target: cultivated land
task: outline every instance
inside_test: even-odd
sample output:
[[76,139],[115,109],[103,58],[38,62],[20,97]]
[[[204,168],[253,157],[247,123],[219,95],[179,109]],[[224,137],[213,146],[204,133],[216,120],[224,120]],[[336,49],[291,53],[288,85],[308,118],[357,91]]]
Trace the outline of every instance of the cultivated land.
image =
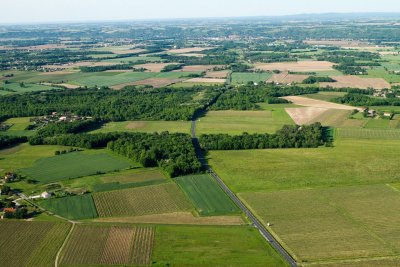
[[292,102],[293,103],[300,106],[305,106],[319,108],[334,109],[349,110],[353,110],[358,108],[354,107],[338,104],[320,100],[307,98],[308,97],[296,96],[289,96],[287,97],[282,97],[285,99]]
[[300,75],[290,74],[287,72],[283,72],[279,74],[273,74],[268,80],[268,82],[272,82],[280,84],[303,83],[302,82],[310,76],[308,75]]
[[[400,219],[400,192],[387,185],[370,185],[366,186],[356,186],[303,190],[280,191],[267,193],[246,193],[240,195],[265,223],[272,222],[271,229],[296,256],[299,261],[308,262],[326,260],[337,260],[383,256],[399,256],[400,243],[397,237],[400,231],[398,223]],[[282,210],[289,218],[282,216]],[[304,247],[304,242],[309,245]]]
[[19,170],[20,173],[38,181],[45,183],[86,176],[100,173],[116,171],[129,168],[135,166],[129,160],[111,155],[105,151],[97,150],[99,151],[88,151],[91,153],[79,152],[74,152],[37,160],[33,166],[29,168]]
[[153,214],[159,214],[186,211],[191,210],[191,205],[186,197],[176,184],[172,183],[149,186],[115,191],[96,193],[93,196],[98,213],[100,217],[116,217],[137,216]]
[[190,123],[186,121],[128,121],[126,122],[112,122],[104,124],[100,129],[93,131],[93,133],[104,132],[147,132],[145,133],[162,132],[167,131],[172,133],[174,132],[189,133],[190,127]]
[[238,135],[244,132],[253,133],[274,133],[284,125],[287,124],[293,124],[293,122],[285,111],[282,105],[274,105],[262,104],[263,111],[209,111],[204,117],[200,118],[197,124],[197,130],[199,134],[214,134],[221,133],[234,134]]
[[30,118],[28,117],[22,117],[20,118],[13,118],[7,119],[4,123],[11,126],[7,131],[3,132],[0,131],[0,135],[4,135],[21,136],[30,136],[34,134],[36,132],[27,130],[25,129],[31,124],[30,122]]
[[81,265],[88,266],[121,265],[126,266],[146,266],[150,265],[151,261],[152,252],[154,244],[154,228],[150,227],[112,226],[88,225],[77,225],[74,230],[63,252],[61,260],[61,266],[77,266]]
[[239,213],[239,209],[230,199],[214,180],[208,175],[196,175],[192,176],[187,176],[176,178],[174,179],[182,189],[189,198],[195,207],[199,214],[205,216],[230,214],[235,213]]
[[0,256],[2,259],[2,266],[18,267],[23,266],[40,266],[47,267],[54,266],[54,262],[56,257],[57,252],[60,248],[71,226],[66,223],[34,222],[12,221],[0,221],[0,231],[2,234],[3,242],[0,242]]
[[155,247],[153,253],[153,266],[164,266],[168,265],[175,266],[244,266],[251,263],[251,266],[287,266],[271,247],[266,244],[264,239],[259,235],[256,229],[249,227],[238,227],[182,226],[178,227],[174,226],[159,226],[156,232]]

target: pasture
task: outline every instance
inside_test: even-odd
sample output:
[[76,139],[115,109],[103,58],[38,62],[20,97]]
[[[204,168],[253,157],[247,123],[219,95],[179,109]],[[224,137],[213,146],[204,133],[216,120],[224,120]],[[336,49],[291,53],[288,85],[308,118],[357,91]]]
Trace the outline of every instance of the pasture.
[[250,262],[252,266],[287,266],[277,253],[261,236],[255,228],[246,226],[232,226],[228,227],[218,226],[158,226],[156,231],[155,246],[152,260],[154,266],[247,266]]
[[30,122],[30,118],[28,117],[23,117],[19,118],[11,118],[4,121],[4,124],[11,125],[11,126],[8,130],[4,132],[0,132],[0,134],[15,136],[30,136],[34,134],[34,131],[30,131],[25,129],[31,124]]
[[217,134],[219,133],[234,134],[238,135],[244,132],[253,133],[274,133],[284,125],[287,124],[293,124],[293,122],[289,116],[280,105],[275,106],[275,105],[262,104],[261,107],[265,109],[261,111],[235,111],[231,110],[225,111],[208,111],[205,116],[199,119],[197,125],[197,132],[200,134]]
[[241,198],[253,209],[264,224],[270,221],[272,230],[289,250],[293,252],[299,261],[309,263],[315,261],[352,259],[383,256],[399,256],[400,243],[398,237],[400,230],[398,222],[400,218],[400,192],[387,185],[361,185],[355,186],[269,192],[247,193],[240,194]]
[[397,158],[400,152],[400,140],[354,139],[337,139],[332,148],[322,147],[315,149],[281,149],[259,150],[229,151],[210,151],[209,156],[209,163],[234,192],[252,192],[268,190],[299,188],[312,188],[324,186],[329,186],[400,182],[400,169]]
[[104,132],[102,133],[111,132],[138,132],[151,133],[158,132],[158,133],[166,131],[173,133],[177,132],[184,133],[189,133],[191,127],[190,122],[186,121],[127,121],[123,122],[110,122],[105,124],[99,129],[92,132],[97,133]]
[[60,198],[53,198],[39,201],[38,204],[42,207],[56,214],[69,219],[74,220],[87,219],[91,219],[97,217],[97,212],[91,195],[89,194],[79,196],[71,196]]
[[210,175],[194,175],[190,176],[179,177],[174,179],[191,201],[196,208],[200,215],[205,216],[230,214],[235,213],[239,213],[239,209],[213,179]]
[[253,82],[258,83],[262,81],[264,81],[264,82],[271,78],[272,74],[268,72],[262,72],[258,73],[254,72],[245,72],[241,73],[239,72],[235,72],[231,74],[231,84],[246,84],[250,82]]
[[39,181],[43,183],[48,183],[67,179],[71,179],[100,173],[111,172],[132,167],[133,167],[133,163],[124,158],[111,155],[104,150],[92,150],[94,151],[82,152],[75,152],[62,155],[45,158],[37,160],[32,167],[21,169],[18,172],[32,179]]
[[190,204],[183,193],[175,183],[170,183],[166,184],[156,185],[127,189],[107,192],[94,193],[93,196],[98,213],[100,217],[120,217],[137,216],[153,214],[174,213],[172,212],[188,211],[192,208]]
[[63,252],[61,260],[61,266],[93,265],[100,266],[108,265],[139,266],[149,266],[151,262],[152,252],[154,244],[154,228],[148,227],[109,226],[91,225],[77,225],[74,230]]
[[340,97],[342,97],[347,94],[344,92],[322,92],[324,91],[313,94],[303,95],[303,96],[314,99],[318,100],[327,101],[329,102],[330,101],[335,98]]
[[290,74],[287,72],[283,72],[278,74],[273,74],[268,80],[268,82],[270,82],[282,84],[301,83],[310,76],[308,75],[302,75],[294,74]]
[[70,224],[64,223],[36,222],[10,221],[2,220],[0,223],[0,231],[4,242],[0,242],[0,250],[1,266],[17,267],[24,266],[35,267],[37,266],[50,267],[54,266],[56,255],[62,244],[70,228]]
[[18,93],[22,93],[39,91],[43,91],[59,89],[59,88],[54,87],[45,85],[27,83],[22,86],[18,83],[11,83],[7,84],[1,85],[5,90],[0,90],[0,95],[5,95]]

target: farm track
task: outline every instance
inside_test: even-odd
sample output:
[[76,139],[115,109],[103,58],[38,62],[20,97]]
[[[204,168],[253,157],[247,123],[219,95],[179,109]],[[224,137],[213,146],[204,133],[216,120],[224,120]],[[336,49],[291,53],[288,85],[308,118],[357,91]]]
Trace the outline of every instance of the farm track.
[[208,164],[205,156],[200,146],[198,138],[196,136],[196,117],[192,121],[191,132],[193,144],[195,148],[197,156],[204,169],[212,176],[225,192],[238,207],[244,212],[255,228],[257,228],[261,234],[276,251],[289,263],[289,265],[294,267],[298,266],[296,262],[292,257],[280,244],[275,238],[262,224],[256,217],[251,210],[247,208],[244,204],[228,187],[223,181],[211,168]]
[[75,222],[72,222],[72,226],[62,245],[57,253],[55,261],[55,267],[58,267],[59,258],[61,254],[62,251],[66,245],[75,227]]

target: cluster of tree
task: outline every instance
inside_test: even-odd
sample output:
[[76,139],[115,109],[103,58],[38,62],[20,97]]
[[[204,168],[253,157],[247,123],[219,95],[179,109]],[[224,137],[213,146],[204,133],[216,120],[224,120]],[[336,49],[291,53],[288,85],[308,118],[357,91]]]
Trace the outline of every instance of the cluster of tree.
[[195,150],[193,146],[191,137],[189,135],[180,133],[170,134],[167,131],[160,134],[155,133],[153,134],[138,133],[132,134],[126,136],[110,142],[107,147],[113,151],[139,162],[146,167],[152,167],[159,166],[172,177],[196,173],[201,170],[201,165],[196,156]]
[[353,93],[349,93],[342,97],[335,98],[331,101],[342,104],[348,104],[354,106],[362,106],[366,107],[371,106],[400,106],[400,99],[398,98],[377,98],[366,95]]
[[285,126],[274,134],[252,134],[244,133],[241,135],[235,136],[231,136],[227,134],[203,135],[199,139],[201,147],[205,150],[233,150],[256,149],[290,148],[314,148],[326,144],[328,141],[324,133],[324,129],[320,123],[315,123],[311,125],[296,126],[288,125]]
[[226,65],[231,64],[237,61],[237,55],[235,54],[229,53],[231,54],[219,55],[221,54],[213,55],[207,55],[203,57],[193,57],[174,55],[167,54],[163,54],[159,55],[160,57],[168,62],[176,62],[187,65]]
[[1,149],[14,145],[19,144],[25,142],[27,142],[27,138],[26,137],[14,136],[7,136],[4,135],[0,136],[0,149]]
[[258,86],[250,85],[244,86],[228,90],[219,97],[215,104],[210,107],[211,109],[216,110],[227,110],[231,109],[238,110],[255,110],[260,108],[256,103],[261,103],[265,102],[270,104],[274,104],[289,103],[284,99],[278,98],[283,96],[294,95],[310,94],[318,92],[318,88],[307,87],[289,86],[284,87],[280,86],[272,85],[267,85],[263,84]]
[[162,72],[170,72],[170,71],[182,69],[183,65],[184,64],[168,64],[170,65],[166,65],[161,71]]
[[29,138],[29,143],[32,145],[53,145],[70,146],[90,149],[101,148],[106,147],[108,142],[116,140],[119,138],[124,137],[124,133],[119,133],[108,133],[90,134],[86,133],[76,134],[64,134],[53,136],[46,137],[38,135],[33,136]]
[[81,72],[101,72],[109,70],[120,70],[133,69],[133,67],[129,64],[115,64],[117,65],[101,66],[90,66],[80,67]]
[[63,134],[74,133],[78,133],[91,130],[97,128],[99,128],[102,124],[103,123],[97,120],[78,120],[80,121],[68,122],[62,122],[50,123],[48,124],[44,127],[37,131],[37,132],[36,136],[45,137],[53,136]]
[[249,71],[251,67],[249,65],[241,63],[234,63],[230,65],[230,69],[234,72],[247,72]]
[[321,82],[336,82],[335,80],[329,77],[321,77],[315,76],[311,76],[307,78],[302,82],[305,84],[313,84]]
[[72,148],[70,148],[67,150],[59,150],[55,151],[54,155],[58,156],[59,155],[63,155],[65,154],[74,152],[81,151],[80,149],[74,148],[70,147]]
[[340,64],[338,65],[334,65],[333,68],[341,72],[346,75],[367,75],[368,73],[366,69],[360,66],[356,66],[347,64]]
[[[105,89],[96,90],[90,89],[65,90],[61,91],[34,92],[25,94],[18,95],[0,96],[0,117],[44,116],[54,112],[64,113],[68,112],[83,116],[89,116],[105,120],[119,121],[126,120],[190,120],[194,112],[210,100],[209,95],[205,93],[205,97],[199,100],[193,100],[193,97],[198,93],[205,90],[204,87],[198,86],[198,87],[178,89],[140,89],[133,87],[127,87],[120,91]],[[213,94],[212,87],[209,91],[211,95]]]

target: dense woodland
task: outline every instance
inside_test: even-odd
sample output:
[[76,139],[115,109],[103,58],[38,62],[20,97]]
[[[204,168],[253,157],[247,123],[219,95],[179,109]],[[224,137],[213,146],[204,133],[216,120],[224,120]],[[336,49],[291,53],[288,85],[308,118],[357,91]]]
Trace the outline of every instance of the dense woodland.
[[28,141],[26,137],[12,136],[4,136],[0,135],[0,149],[2,149],[11,146],[21,143]]
[[208,150],[232,150],[255,149],[289,148],[314,148],[329,143],[328,139],[324,133],[324,129],[319,122],[308,126],[296,126],[287,125],[285,126],[274,134],[253,134],[243,133],[242,135],[232,136],[226,134],[204,135],[200,136],[200,144],[203,149]]
[[125,120],[190,120],[195,111],[200,108],[211,99],[215,92],[210,89],[203,100],[193,100],[194,95],[203,90],[202,86],[188,89],[144,89],[142,90],[132,87],[118,91],[106,89],[87,89],[56,91],[52,91],[43,93],[31,93],[19,95],[13,95],[0,97],[0,116],[7,117],[41,116],[51,114],[51,112],[57,112],[61,113],[70,112],[82,116],[89,116],[104,120],[122,121]]
[[366,95],[351,93],[349,93],[342,97],[335,98],[331,101],[342,104],[348,104],[354,106],[362,106],[366,107],[373,106],[400,106],[400,99],[396,97],[378,98]]

